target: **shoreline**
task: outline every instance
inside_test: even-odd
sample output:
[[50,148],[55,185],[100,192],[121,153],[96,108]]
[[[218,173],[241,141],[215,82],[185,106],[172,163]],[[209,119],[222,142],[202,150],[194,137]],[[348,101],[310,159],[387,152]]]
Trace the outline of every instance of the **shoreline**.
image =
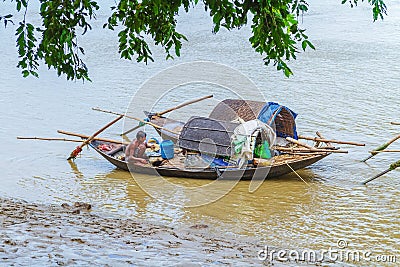
[[91,213],[88,204],[82,203],[55,205],[49,205],[30,203],[20,200],[0,197],[1,202],[0,217],[0,253],[1,265],[73,265],[116,265],[120,266],[141,265],[153,265],[163,263],[184,266],[188,264],[192,266],[213,265],[251,264],[263,265],[263,262],[257,259],[257,252],[260,248],[260,243],[254,240],[239,237],[223,235],[217,236],[209,233],[210,226],[202,224],[195,224],[184,229],[178,229],[132,219],[113,218]]

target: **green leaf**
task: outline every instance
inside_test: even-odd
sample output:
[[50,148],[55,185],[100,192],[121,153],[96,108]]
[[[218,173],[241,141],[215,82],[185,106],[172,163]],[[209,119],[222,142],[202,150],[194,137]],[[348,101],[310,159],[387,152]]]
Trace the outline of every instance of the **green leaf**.
[[309,41],[307,39],[306,43],[307,41],[308,46],[314,50],[315,50],[315,46]]
[[28,70],[23,70],[22,73],[24,78],[28,76],[30,75],[28,74],[30,74]]
[[178,57],[180,57],[180,46],[175,45],[175,52]]
[[307,45],[307,44],[305,40],[302,42],[302,48],[305,52]]
[[35,77],[38,78],[39,76],[37,72],[31,70],[29,73]]

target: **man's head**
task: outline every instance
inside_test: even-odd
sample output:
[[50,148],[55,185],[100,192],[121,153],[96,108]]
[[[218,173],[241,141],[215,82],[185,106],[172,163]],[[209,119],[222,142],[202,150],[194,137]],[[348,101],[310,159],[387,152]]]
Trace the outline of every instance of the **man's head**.
[[146,133],[142,131],[138,131],[140,132],[137,132],[136,137],[137,140],[141,143],[145,141],[146,137]]

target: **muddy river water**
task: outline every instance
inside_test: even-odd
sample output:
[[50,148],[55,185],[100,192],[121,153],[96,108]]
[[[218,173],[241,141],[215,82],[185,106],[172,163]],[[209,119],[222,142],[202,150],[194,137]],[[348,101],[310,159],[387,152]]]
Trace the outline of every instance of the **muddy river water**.
[[[200,7],[179,16],[179,29],[188,36],[189,42],[184,43],[181,58],[166,62],[161,49],[154,48],[156,62],[145,65],[120,59],[117,53],[116,33],[104,31],[101,27],[109,13],[107,8],[100,10],[92,32],[80,41],[86,45],[86,58],[93,82],[71,82],[58,77],[52,70],[40,69],[40,78],[22,78],[19,70],[14,67],[17,61],[13,27],[0,27],[0,53],[2,59],[0,63],[0,137],[2,149],[0,189],[1,196],[46,204],[81,201],[93,204],[93,212],[125,218],[135,218],[174,227],[184,227],[195,224],[207,224],[211,233],[224,237],[226,234],[258,240],[260,250],[266,245],[286,249],[302,250],[306,249],[321,250],[339,246],[343,249],[370,251],[374,256],[395,254],[400,262],[400,171],[393,171],[365,186],[360,185],[361,181],[382,171],[399,158],[396,154],[379,155],[365,163],[359,162],[374,148],[400,133],[400,127],[391,125],[389,121],[399,121],[400,47],[400,3],[386,0],[390,14],[382,21],[373,22],[370,8],[364,4],[352,9],[335,0],[310,2],[310,13],[303,16],[303,24],[317,50],[299,54],[297,61],[289,63],[295,74],[289,79],[272,67],[263,66],[262,58],[253,51],[248,41],[250,29],[246,28],[236,31],[212,34],[210,20]],[[60,142],[18,141],[15,136],[57,136],[56,130],[60,129],[89,135],[114,118],[110,115],[96,112],[90,108],[98,106],[117,111],[125,111],[138,88],[148,79],[168,67],[197,60],[210,61],[227,65],[241,72],[254,82],[267,100],[282,103],[298,113],[297,128],[300,134],[313,135],[317,129],[326,137],[366,143],[365,147],[342,146],[349,154],[330,156],[298,173],[305,181],[292,174],[264,181],[257,191],[249,193],[249,182],[239,182],[232,191],[216,202],[193,208],[184,207],[185,195],[177,191],[172,205],[144,193],[129,172],[117,170],[93,151],[84,149],[81,157],[70,163],[65,160],[76,144]],[[153,108],[158,111],[213,92],[217,98],[192,105],[170,114],[171,118],[186,119],[195,114],[206,115],[219,98],[232,97],[227,90],[202,84],[189,84],[172,91]],[[190,179],[167,179],[184,187],[200,186],[210,182]],[[121,122],[107,130],[102,136],[117,140],[124,126]],[[396,266],[396,263],[361,262],[342,263],[343,264]],[[142,106],[136,108],[141,111],[149,108],[146,104],[159,99],[155,94],[153,100],[150,92]],[[244,87],[239,94],[250,99],[255,93]],[[255,250],[254,264],[260,263]],[[393,144],[392,148],[400,148],[399,144]]]

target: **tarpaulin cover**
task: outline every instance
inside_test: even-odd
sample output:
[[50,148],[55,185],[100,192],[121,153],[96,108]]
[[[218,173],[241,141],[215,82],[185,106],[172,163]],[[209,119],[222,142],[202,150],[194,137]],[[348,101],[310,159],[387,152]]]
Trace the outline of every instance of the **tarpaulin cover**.
[[259,113],[258,119],[275,129],[276,133],[278,137],[291,137],[295,139],[298,139],[296,128],[295,119],[297,116],[297,114],[287,107],[274,102],[267,102],[264,106]]
[[214,155],[229,156],[231,155],[231,137],[235,128],[240,124],[226,121],[221,121],[204,117],[191,117],[184,126],[180,134],[178,142],[179,147],[186,149]]

